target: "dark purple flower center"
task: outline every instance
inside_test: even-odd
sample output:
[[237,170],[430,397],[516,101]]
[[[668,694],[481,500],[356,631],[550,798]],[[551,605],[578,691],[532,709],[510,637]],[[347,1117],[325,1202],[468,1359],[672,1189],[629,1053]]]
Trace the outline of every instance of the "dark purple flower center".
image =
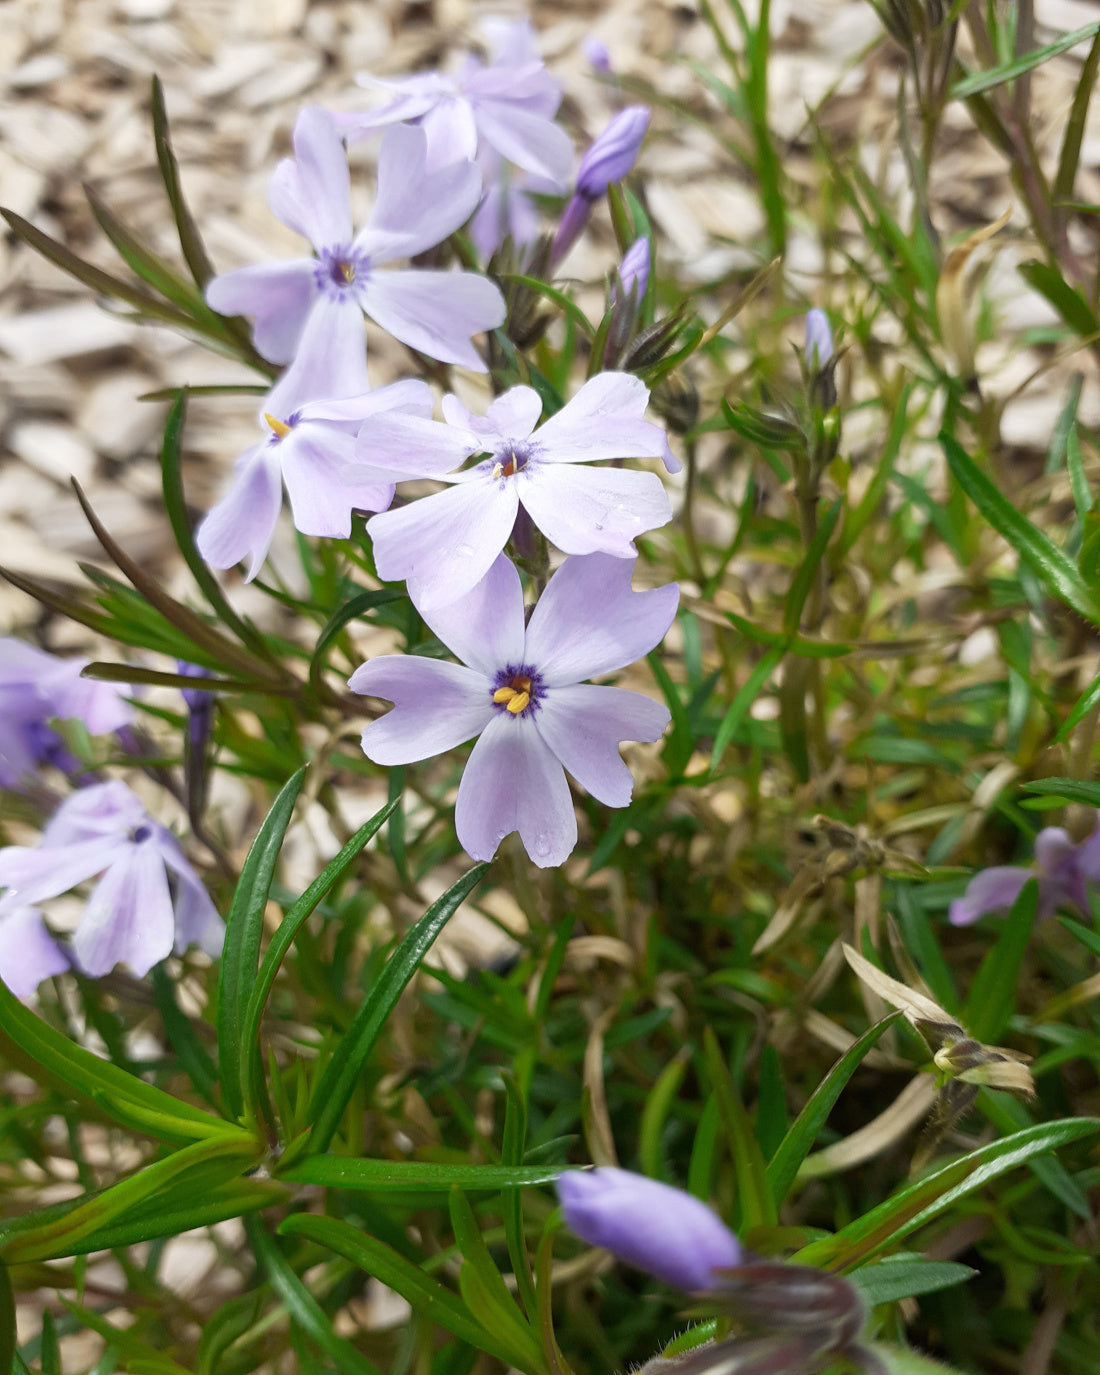
[[525,468],[532,456],[532,448],[522,441],[508,441],[494,453],[491,475],[495,478],[504,478],[514,476]]
[[133,843],[138,844],[147,840],[152,835],[152,828],[148,825],[142,824],[132,830],[130,834],[130,839]]
[[499,670],[493,681],[492,700],[498,711],[517,717],[533,715],[539,710],[545,687],[542,677],[531,665],[510,665]]
[[315,272],[315,281],[320,291],[327,296],[339,296],[354,290],[357,285],[361,285],[369,275],[370,263],[369,258],[350,247],[321,250]]

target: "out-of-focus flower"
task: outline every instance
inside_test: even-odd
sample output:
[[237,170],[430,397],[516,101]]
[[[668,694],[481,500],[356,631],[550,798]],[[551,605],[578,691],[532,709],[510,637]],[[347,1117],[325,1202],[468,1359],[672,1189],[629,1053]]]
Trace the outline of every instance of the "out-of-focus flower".
[[342,366],[354,366],[365,350],[362,312],[404,344],[435,358],[485,371],[470,336],[498,326],[504,319],[503,297],[490,280],[476,273],[412,269],[380,272],[381,265],[416,255],[441,242],[470,217],[481,195],[480,174],[472,163],[464,161],[429,171],[425,133],[402,124],[387,130],[380,152],[376,201],[364,229],[352,236],[349,172],[341,135],[324,110],[305,108],[296,121],[293,138],[295,156],[277,164],[268,194],[275,216],[309,240],[317,256],[241,268],[214,278],[205,288],[209,305],[223,314],[242,314],[253,318],[255,347],[266,357],[280,364],[305,354],[306,361],[291,368],[287,384],[297,390],[296,367],[316,368],[319,349]]
[[551,579],[526,625],[519,574],[502,554],[474,590],[442,608],[420,609],[431,629],[462,663],[458,665],[411,655],[378,657],[359,667],[348,683],[353,691],[393,701],[394,710],[365,728],[362,749],[373,762],[389,766],[423,760],[478,736],[459,786],[455,818],[459,841],[473,859],[490,860],[504,837],[517,829],[530,858],[541,868],[563,864],[577,841],[577,824],[565,770],[606,806],[623,807],[630,801],[633,780],[617,749],[620,741],[656,741],[670,720],[666,707],[637,692],[585,683],[592,676],[615,672],[646,654],[663,638],[675,612],[679,592],[675,584],[637,594],[630,588],[633,563],[600,554],[567,559]]
[[805,356],[807,365],[811,372],[816,372],[825,367],[833,357],[834,345],[831,327],[826,312],[816,307],[808,311],[805,320]]
[[609,185],[624,178],[634,165],[650,118],[650,111],[645,106],[628,106],[618,113],[592,143],[582,157],[577,173],[575,193],[564,210],[553,244],[551,262],[556,265],[562,261],[584,228],[596,200],[605,194]]
[[628,249],[611,284],[611,317],[607,329],[602,363],[607,370],[621,366],[634,341],[641,303],[646,291],[650,269],[650,246],[648,238],[642,236]]
[[502,160],[490,152],[480,156],[486,194],[469,224],[468,233],[482,260],[486,261],[509,237],[520,250],[526,248],[538,239],[540,231],[540,210],[535,197],[539,195],[553,195],[561,189],[555,181],[527,174],[516,176]]
[[47,824],[38,847],[6,847],[0,850],[0,885],[8,890],[0,900],[0,919],[56,896],[100,874],[71,942],[76,964],[85,972],[96,977],[107,973],[118,963],[125,962],[140,976],[174,950],[181,953],[193,941],[212,956],[221,952],[224,926],[205,889],[172,833],[149,817],[140,801],[125,784],[117,780],[82,788],[66,800]]
[[471,54],[455,78],[434,71],[391,80],[360,75],[359,84],[392,92],[394,99],[376,111],[333,115],[334,120],[349,142],[363,138],[379,128],[401,122],[417,124],[427,136],[427,171],[433,171],[461,159],[472,160],[487,147],[508,161],[560,187],[570,176],[574,152],[568,135],[553,120],[561,99],[561,88],[537,55],[532,27],[526,20],[487,20],[484,27],[494,59],[488,67]]
[[623,1260],[678,1288],[692,1291],[707,1290],[721,1283],[720,1271],[741,1265],[742,1251],[737,1237],[706,1204],[685,1191],[617,1167],[601,1167],[591,1170],[565,1172],[555,1182],[568,1227],[589,1244],[605,1248]]
[[1035,867],[995,866],[979,871],[970,881],[963,897],[953,900],[948,913],[950,924],[969,925],[988,912],[1004,912],[1011,908],[1029,878],[1037,877],[1039,888],[1038,915],[1044,918],[1066,904],[1088,911],[1087,882],[1100,882],[1100,823],[1091,835],[1076,846],[1066,831],[1057,827],[1043,828],[1035,839]]
[[120,729],[132,720],[132,709],[122,695],[132,690],[122,685],[82,678],[80,673],[89,660],[85,658],[62,659],[11,637],[0,639],[0,786],[12,787],[42,764],[53,763],[67,770],[76,767],[76,762],[49,723],[53,719],[79,719],[91,734],[101,734]]
[[581,47],[584,56],[594,71],[602,75],[610,74],[612,70],[609,49],[598,37],[590,36],[583,40]]
[[[371,519],[368,526],[380,577],[406,581],[417,605],[439,606],[473,589],[507,543],[521,505],[546,537],[566,554],[603,552],[623,559],[635,557],[634,537],[671,519],[670,501],[659,478],[651,473],[587,466],[599,460],[629,457],[658,457],[675,470],[663,428],[643,420],[649,392],[639,378],[613,371],[591,378],[558,413],[536,429],[543,403],[535,389],[518,385],[491,403],[484,417],[472,415],[453,394],[443,398],[445,424],[402,415],[377,415],[365,423],[357,440],[362,461],[405,477],[437,477],[451,484],[447,489]],[[451,472],[475,452],[489,456],[470,470]]]
[[0,903],[0,979],[19,998],[29,997],[43,980],[67,971],[71,963],[61,945],[48,933],[39,909],[29,906],[15,906],[7,909]]
[[[261,405],[260,424],[267,437],[238,458],[228,491],[206,516],[196,534],[196,544],[204,559],[215,568],[229,568],[249,558],[246,581],[253,580],[265,560],[281,509],[283,485],[288,492],[295,527],[310,536],[348,538],[353,510],[381,511],[390,505],[394,490],[391,479],[375,473],[363,477],[362,465],[356,463],[356,432],[364,419],[380,412],[394,411],[427,419],[432,413],[432,395],[425,381],[410,379],[341,399],[312,400],[299,406],[283,378]],[[301,370],[296,378],[299,394],[323,386],[324,376]]]

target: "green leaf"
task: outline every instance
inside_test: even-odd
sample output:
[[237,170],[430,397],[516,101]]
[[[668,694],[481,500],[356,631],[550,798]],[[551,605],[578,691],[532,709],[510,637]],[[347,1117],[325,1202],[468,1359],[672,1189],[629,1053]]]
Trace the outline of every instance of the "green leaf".
[[1021,791],[1056,797],[1071,802],[1079,802],[1094,807],[1100,808],[1100,783],[1091,783],[1075,779],[1056,777],[1049,777],[1021,785]]
[[214,1063],[200,1039],[189,1017],[180,1009],[175,996],[175,983],[161,963],[151,971],[153,997],[161,1016],[169,1043],[198,1093],[213,1106],[217,1106],[217,1073]]
[[763,1157],[752,1125],[730,1073],[713,1029],[708,1025],[704,1032],[704,1058],[708,1078],[717,1098],[736,1178],[737,1216],[732,1224],[738,1232],[757,1226],[775,1226],[778,1215],[772,1192],[768,1185]]
[[950,1367],[923,1354],[891,1343],[881,1342],[871,1342],[866,1345],[882,1363],[888,1375],[964,1375],[955,1367]]
[[320,632],[310,664],[309,677],[311,685],[316,689],[325,666],[326,651],[339,632],[351,621],[377,607],[403,598],[406,594],[402,589],[383,588],[361,592],[351,598],[333,614]]
[[245,1101],[241,1086],[250,1047],[245,1042],[244,1021],[248,1002],[256,977],[264,913],[277,860],[305,774],[304,766],[282,787],[250,849],[237,884],[229,912],[218,983],[218,1062],[223,1095],[229,1112],[236,1118],[244,1112]]
[[946,1211],[957,1201],[982,1188],[1001,1175],[1029,1162],[1039,1155],[1088,1136],[1100,1134],[1100,1118],[1059,1119],[1019,1131],[962,1156],[915,1183],[904,1188],[830,1237],[813,1241],[793,1258],[796,1263],[820,1266],[824,1268],[850,1270]]
[[1050,43],[988,70],[971,74],[950,88],[948,99],[960,99],[975,95],[1012,80],[1030,71],[1055,56],[1100,33],[1100,21],[1096,21],[1063,35]]
[[280,1224],[280,1234],[306,1237],[342,1256],[404,1297],[418,1314],[446,1329],[471,1346],[487,1352],[508,1364],[515,1364],[516,1354],[500,1333],[486,1330],[461,1300],[423,1270],[383,1242],[342,1221],[297,1212]]
[[1058,167],[1052,186],[1052,197],[1056,210],[1072,199],[1091,96],[1100,70],[1100,30],[1098,30],[1084,64],[1065,129]]
[[12,1370],[15,1353],[15,1308],[13,1291],[6,1265],[0,1260],[0,1375],[6,1375]]
[[887,1028],[900,1019],[901,1012],[893,1012],[863,1033],[832,1068],[810,1098],[784,1137],[774,1156],[767,1165],[766,1177],[776,1209],[783,1203],[795,1181],[799,1168],[814,1144],[840,1094],[869,1050],[875,1045]]
[[746,681],[738,691],[729,706],[716,733],[710,761],[711,771],[716,770],[739,726],[772,674],[784,657],[785,645],[781,644],[768,650],[754,668]]
[[217,1137],[240,1139],[240,1129],[141,1080],[70,1041],[23,1006],[0,981],[0,1050],[8,1063],[27,1068],[38,1082],[51,1084],[69,1097],[94,1105],[113,1122],[165,1142],[185,1142]]
[[158,76],[152,77],[151,108],[156,155],[163,182],[171,205],[179,236],[182,251],[198,287],[203,288],[215,272],[205,250],[200,235],[183,196],[177,161],[171,145],[163,87]]
[[799,567],[788,591],[784,605],[783,627],[786,634],[794,634],[798,630],[803,610],[843,506],[843,497],[838,497],[829,506],[822,517],[815,532],[805,558]]
[[1033,933],[1038,906],[1038,881],[1033,878],[1025,883],[1006,918],[999,928],[995,942],[983,960],[974,979],[964,1007],[962,1021],[974,1038],[984,1043],[996,1046],[1015,1008],[1021,967],[1027,947]]
[[1018,265],[1019,274],[1042,295],[1048,300],[1069,327],[1083,337],[1093,337],[1100,329],[1100,320],[1081,292],[1067,283],[1059,270],[1042,261],[1033,260]]
[[378,1368],[348,1341],[336,1334],[331,1320],[310,1293],[258,1220],[250,1219],[246,1225],[253,1250],[262,1265],[273,1288],[284,1304],[293,1322],[297,1323],[319,1349],[333,1360],[338,1370],[349,1375],[382,1375]]
[[263,1147],[243,1133],[195,1142],[146,1167],[124,1181],[76,1202],[65,1214],[37,1221],[34,1213],[17,1219],[0,1243],[4,1258],[9,1264],[60,1258],[75,1254],[77,1244],[108,1224],[117,1222],[138,1205],[156,1195],[162,1195],[180,1176],[193,1172],[196,1167],[218,1161],[223,1177],[227,1163],[230,1174],[239,1174],[258,1161]]
[[859,1289],[870,1306],[897,1301],[901,1299],[944,1289],[967,1281],[978,1272],[961,1263],[928,1260],[912,1254],[903,1256],[895,1256],[852,1272],[850,1279]]
[[245,1100],[254,1108],[252,1084],[252,1076],[259,1073],[259,1032],[264,1010],[279,969],[300,928],[336,884],[359,853],[385,823],[397,805],[396,801],[384,807],[360,827],[285,914],[263,957],[258,975],[251,979],[241,1033],[241,1089]]
[[953,476],[989,523],[1002,535],[1047,587],[1092,624],[1100,625],[1100,602],[1082,580],[1073,561],[1012,505],[996,486],[973,462],[953,437],[942,431],[939,437]]
[[878,510],[892,476],[895,462],[909,427],[908,408],[915,384],[908,381],[903,388],[896,404],[883,450],[873,476],[856,507],[847,513],[836,553],[837,560],[843,562]]
[[310,1139],[310,1152],[321,1154],[328,1149],[363,1067],[401,994],[446,923],[487,872],[489,865],[482,862],[464,875],[434,903],[407,933],[358,1010],[351,1026],[336,1048],[313,1094],[310,1111],[313,1123]]

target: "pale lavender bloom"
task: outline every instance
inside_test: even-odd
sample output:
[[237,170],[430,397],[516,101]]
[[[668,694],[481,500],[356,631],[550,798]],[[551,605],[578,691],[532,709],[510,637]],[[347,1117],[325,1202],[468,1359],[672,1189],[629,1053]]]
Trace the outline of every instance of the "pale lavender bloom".
[[222,922],[205,889],[172,833],[149,817],[136,795],[121,780],[84,787],[65,801],[46,826],[38,848],[13,846],[0,849],[0,886],[9,889],[0,901],[0,918],[56,896],[100,874],[73,937],[72,948],[77,966],[94,977],[108,973],[117,963],[126,962],[139,977],[174,951],[181,952],[194,941],[212,957],[220,952],[224,934]]
[[527,174],[517,176],[498,158],[490,152],[479,157],[486,189],[483,199],[468,227],[469,236],[483,261],[487,260],[508,237],[521,249],[535,242],[540,234],[540,209],[535,196],[556,194],[561,188],[555,181]]
[[512,21],[500,19],[484,24],[494,60],[487,66],[471,54],[455,78],[433,71],[391,80],[361,75],[358,83],[392,92],[394,98],[378,110],[332,116],[350,143],[397,122],[415,122],[427,137],[427,171],[444,167],[460,159],[472,160],[487,147],[506,160],[540,177],[547,178],[558,188],[569,178],[574,153],[568,135],[553,120],[561,99],[561,88],[537,55],[532,27],[526,20]]
[[[196,545],[206,562],[223,570],[249,558],[246,582],[256,577],[267,555],[282,505],[282,488],[287,487],[295,527],[305,535],[342,538],[350,537],[353,510],[381,511],[388,507],[393,497],[393,479],[376,473],[364,476],[361,464],[356,464],[356,433],[363,419],[384,411],[428,418],[432,410],[432,394],[426,382],[410,379],[368,392],[364,374],[360,394],[298,403],[287,381],[289,373],[270,391],[260,408],[259,420],[266,437],[238,458],[229,490],[205,517],[196,534]],[[302,369],[294,380],[300,395],[324,384],[324,377]]]
[[38,909],[30,906],[17,906],[7,909],[0,905],[0,979],[16,997],[28,998],[44,979],[66,972],[72,967],[64,949],[49,933]]
[[702,1291],[720,1284],[722,1276],[715,1272],[740,1265],[743,1253],[738,1238],[704,1202],[682,1190],[617,1167],[600,1167],[592,1170],[568,1171],[557,1178],[556,1186],[568,1226],[588,1244],[605,1248],[623,1260],[676,1287],[689,1291]]
[[584,39],[581,46],[583,54],[595,72],[604,75],[610,74],[612,70],[609,50],[602,40],[594,36],[590,36]]
[[86,657],[62,659],[11,637],[0,639],[0,786],[12,787],[42,764],[51,763],[67,770],[76,767],[76,762],[49,723],[53,719],[79,719],[93,735],[120,729],[132,720],[132,709],[122,695],[132,690],[124,685],[81,678],[81,669],[90,662]]
[[331,118],[319,108],[307,108],[297,117],[293,137],[295,157],[280,161],[272,177],[268,199],[277,218],[309,240],[317,256],[241,268],[214,278],[206,287],[207,302],[221,314],[242,314],[253,318],[256,349],[276,363],[290,362],[299,351],[309,355],[308,367],[316,369],[319,350],[339,368],[354,367],[365,349],[362,312],[403,343],[436,359],[486,371],[469,337],[502,324],[506,310],[500,292],[488,279],[475,273],[411,269],[379,272],[380,265],[415,256],[439,243],[467,220],[481,197],[480,175],[473,163],[458,162],[437,170],[427,170],[427,143],[423,131],[399,124],[385,133],[379,160],[377,194],[367,225],[353,237],[350,208],[350,177],[342,139]]
[[623,257],[618,274],[624,295],[628,300],[633,292],[636,300],[641,300],[647,288],[651,261],[649,237],[641,237],[632,244]]
[[1027,881],[1032,878],[1038,878],[1038,917],[1046,917],[1064,905],[1074,906],[1084,912],[1088,911],[1087,882],[1100,882],[1100,821],[1099,817],[1097,828],[1080,844],[1075,845],[1066,831],[1058,827],[1046,827],[1035,837],[1035,867],[995,866],[980,871],[970,880],[964,896],[951,902],[948,915],[951,925],[969,925],[986,913],[1007,911],[1012,907]]
[[[614,468],[597,470],[588,465],[600,460],[631,457],[661,457],[672,472],[676,466],[662,428],[643,419],[649,391],[637,377],[608,371],[589,380],[559,412],[536,429],[543,403],[531,387],[517,386],[492,402],[484,417],[472,415],[453,394],[443,398],[444,423],[400,415],[378,415],[363,424],[358,440],[360,459],[403,478],[434,477],[450,483],[449,488],[371,519],[368,525],[380,578],[407,581],[416,604],[432,607],[459,597],[477,585],[507,542],[521,506],[550,541],[567,554],[607,553],[626,560],[635,556],[634,537],[664,524],[672,517],[667,493],[656,474]],[[475,452],[489,455],[471,469],[452,471]]]
[[562,261],[586,225],[594,202],[605,194],[610,184],[624,178],[634,165],[650,118],[650,111],[645,106],[628,106],[618,113],[592,143],[582,157],[577,173],[575,193],[564,210],[551,250],[551,262],[556,265]]
[[805,320],[805,358],[810,371],[816,373],[826,366],[833,357],[834,345],[832,332],[828,317],[824,311],[818,308],[813,308],[807,312]]
[[677,585],[636,593],[631,590],[632,563],[603,555],[568,558],[551,579],[525,627],[521,582],[514,566],[501,554],[475,589],[442,609],[420,610],[433,632],[462,661],[459,665],[411,655],[378,657],[359,667],[348,683],[353,691],[393,701],[394,710],[365,728],[362,749],[373,762],[389,766],[422,760],[478,737],[459,786],[455,817],[458,840],[473,859],[490,860],[504,837],[517,829],[528,855],[540,868],[563,864],[577,841],[577,824],[565,770],[606,806],[625,807],[631,798],[632,778],[617,749],[620,741],[656,741],[670,720],[666,707],[636,692],[583,682],[592,676],[614,672],[648,653],[663,637],[676,610]]

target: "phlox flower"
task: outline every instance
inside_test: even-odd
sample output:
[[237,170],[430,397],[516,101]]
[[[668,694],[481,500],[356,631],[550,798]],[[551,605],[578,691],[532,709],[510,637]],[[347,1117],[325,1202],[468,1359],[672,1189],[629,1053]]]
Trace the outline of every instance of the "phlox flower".
[[88,658],[60,658],[13,638],[0,638],[0,787],[12,787],[42,764],[53,763],[67,769],[77,766],[61,739],[48,723],[55,719],[79,719],[92,734],[104,734],[129,724],[133,711],[122,695],[131,690],[125,686],[80,677]]
[[577,172],[575,192],[565,208],[551,250],[551,262],[556,264],[562,261],[584,228],[596,201],[605,194],[610,184],[624,178],[632,169],[649,123],[650,111],[646,106],[628,106],[615,115],[582,156]]
[[38,847],[11,846],[0,849],[0,886],[8,890],[0,900],[0,921],[12,919],[12,914],[50,899],[100,874],[71,942],[77,967],[96,977],[104,974],[123,961],[139,976],[174,951],[181,952],[194,941],[211,956],[221,952],[223,924],[204,887],[172,833],[149,817],[136,795],[120,780],[87,786],[69,797],[46,825]]
[[995,866],[981,870],[971,878],[963,897],[951,901],[948,915],[951,925],[969,925],[986,913],[1006,911],[1011,908],[1029,878],[1038,878],[1038,917],[1047,917],[1064,905],[1074,906],[1084,912],[1088,911],[1087,882],[1100,882],[1100,819],[1099,815],[1097,827],[1084,841],[1075,845],[1066,831],[1058,826],[1041,829],[1035,841],[1033,868],[1017,866]]
[[525,173],[517,175],[489,150],[479,156],[485,187],[485,194],[468,227],[468,234],[483,262],[487,261],[506,239],[510,238],[519,249],[526,248],[538,239],[540,231],[540,210],[536,197],[540,195],[552,195],[562,189],[554,180]]
[[301,111],[293,132],[294,157],[279,162],[272,177],[268,198],[276,217],[309,240],[317,256],[240,268],[212,279],[205,290],[208,303],[218,312],[252,317],[256,349],[276,363],[291,362],[302,343],[317,367],[319,350],[336,371],[364,350],[362,312],[403,343],[436,359],[486,371],[469,337],[503,323],[504,297],[488,279],[475,273],[412,269],[379,271],[384,264],[414,256],[441,242],[469,218],[481,195],[478,168],[466,161],[429,171],[424,132],[401,124],[388,130],[381,146],[375,203],[364,229],[352,236],[349,171],[341,135],[326,112],[313,107]]
[[828,316],[824,310],[814,307],[807,312],[805,319],[805,359],[811,372],[816,373],[826,366],[834,356],[834,343],[832,331]]
[[741,1265],[742,1249],[738,1238],[704,1202],[680,1189],[617,1167],[601,1167],[590,1170],[571,1170],[558,1177],[556,1186],[568,1227],[589,1244],[605,1248],[623,1260],[676,1287],[689,1291],[707,1290],[721,1282],[719,1271]]
[[[514,387],[491,403],[484,416],[473,416],[453,394],[443,398],[444,423],[401,415],[376,414],[363,424],[357,444],[361,461],[401,477],[435,477],[448,482],[448,488],[371,519],[368,526],[380,578],[406,581],[416,605],[430,608],[469,592],[483,577],[509,538],[521,505],[550,542],[568,554],[606,553],[625,560],[635,557],[634,537],[670,521],[671,507],[664,486],[655,474],[615,468],[597,470],[586,465],[614,458],[657,457],[676,470],[663,428],[643,420],[649,392],[637,377],[613,371],[595,376],[557,413],[536,429],[543,405],[537,392],[526,386]],[[488,456],[471,469],[452,471],[475,452]]]
[[325,379],[305,368],[287,383],[288,374],[277,383],[261,405],[258,420],[265,437],[238,458],[230,488],[199,525],[195,542],[204,559],[214,568],[227,569],[248,558],[247,582],[255,578],[268,553],[282,503],[282,488],[286,487],[296,528],[308,536],[350,537],[352,510],[382,511],[390,504],[394,491],[392,480],[377,474],[364,478],[355,462],[355,436],[362,421],[373,414],[391,411],[428,418],[432,410],[432,394],[425,381],[410,379],[368,392],[364,370],[359,394],[297,404],[295,396],[325,385]]
[[6,909],[0,903],[0,980],[19,998],[29,997],[43,980],[66,971],[70,968],[70,961],[61,945],[51,936],[38,909],[30,906],[16,906]]
[[394,98],[377,110],[332,116],[350,143],[397,122],[415,123],[427,136],[427,169],[441,168],[460,159],[472,160],[487,147],[504,159],[560,188],[570,175],[574,156],[569,136],[553,120],[561,99],[561,87],[538,57],[530,24],[526,20],[512,21],[497,18],[484,25],[492,56],[489,66],[470,54],[457,76],[430,71],[392,80],[364,75],[357,78],[360,84],[392,92]]
[[353,691],[394,702],[394,710],[365,728],[362,749],[376,763],[390,766],[422,760],[478,737],[461,779],[454,816],[459,841],[473,859],[490,860],[504,837],[517,829],[530,858],[541,868],[562,864],[577,842],[577,824],[565,770],[603,804],[619,808],[629,803],[633,780],[617,749],[620,741],[656,741],[670,720],[666,707],[637,692],[583,682],[592,676],[614,672],[649,652],[663,637],[675,612],[679,594],[676,584],[638,593],[631,590],[632,563],[600,554],[567,559],[549,581],[526,626],[520,578],[510,560],[500,555],[475,589],[442,609],[421,612],[431,629],[462,663],[456,664],[410,655],[376,657],[358,668],[348,683]]

